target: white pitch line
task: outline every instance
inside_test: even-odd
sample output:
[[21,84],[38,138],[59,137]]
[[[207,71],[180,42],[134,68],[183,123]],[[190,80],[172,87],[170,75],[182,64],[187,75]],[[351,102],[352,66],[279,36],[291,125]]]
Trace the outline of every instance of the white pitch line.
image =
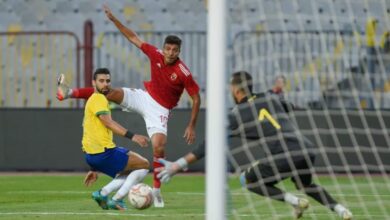
[[[34,191],[16,191],[4,192],[7,194],[89,194],[92,192],[90,191],[57,191],[53,190],[47,191],[43,190],[43,191],[36,190]],[[358,194],[351,194],[346,193],[342,194],[331,194],[335,196],[354,197],[358,197],[356,196],[365,197],[390,197],[390,194],[362,194],[356,195]],[[206,194],[203,192],[165,192],[162,194],[175,194],[191,196],[203,196]],[[251,194],[250,192],[232,192],[231,195],[244,195]]]
[[[124,213],[101,212],[92,213],[94,212],[0,212],[0,216],[19,215],[97,215],[102,216],[100,215],[115,216],[126,216],[149,217],[174,217],[183,216],[181,217],[205,216],[204,212],[200,214],[201,213],[171,214],[173,213],[165,214],[146,214]],[[288,217],[292,215],[288,214],[265,213],[255,215],[247,214],[238,214],[236,213],[230,216],[249,217],[266,217],[273,216],[284,217]],[[385,219],[389,216],[381,215],[375,215],[353,215],[356,217],[370,217],[370,219],[374,218]],[[321,214],[308,213],[307,216],[329,216],[329,214]]]
[[[358,194],[360,195],[352,194],[331,194],[337,196],[354,197],[360,196],[363,197],[390,197],[390,194]],[[202,196],[206,194],[202,192],[176,192],[176,194],[185,195],[191,195]],[[246,195],[251,194],[253,193],[247,192],[234,192],[230,194],[233,195]]]
[[4,192],[7,194],[90,194],[93,192],[91,191],[57,191],[53,190],[49,191],[43,190],[42,191],[38,190],[33,190],[35,191],[16,191]]
[[89,212],[4,212],[0,212],[0,216],[3,215],[98,215],[119,216],[130,216],[147,217],[174,216],[204,216],[204,214],[195,213],[187,214],[189,213],[183,214],[155,214],[146,214],[126,213],[122,213],[102,212],[95,212],[97,213]]

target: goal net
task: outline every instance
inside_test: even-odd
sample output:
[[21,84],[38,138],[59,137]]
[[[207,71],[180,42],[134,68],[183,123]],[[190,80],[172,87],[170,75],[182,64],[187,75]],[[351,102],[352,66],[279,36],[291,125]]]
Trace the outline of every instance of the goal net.
[[[285,83],[283,91],[279,96],[297,107],[288,114],[301,133],[315,145],[316,158],[312,169],[314,182],[324,187],[338,202],[351,210],[355,219],[390,219],[390,62],[390,18],[390,1],[386,0],[234,0],[229,2],[228,8],[229,40],[231,50],[229,54],[231,72],[244,70],[252,74],[254,92],[264,92],[272,89],[278,76],[283,76]],[[292,219],[292,209],[289,205],[258,195],[238,186],[237,175],[233,175],[230,179],[230,216],[234,219]],[[239,174],[260,160],[269,157],[264,152],[264,145],[250,143],[242,137],[234,139],[228,152],[229,164],[232,172]],[[295,188],[289,178],[276,185],[281,189],[310,200],[310,206],[304,214],[304,219],[341,219],[338,215]],[[280,89],[275,88],[274,92],[279,93]]]

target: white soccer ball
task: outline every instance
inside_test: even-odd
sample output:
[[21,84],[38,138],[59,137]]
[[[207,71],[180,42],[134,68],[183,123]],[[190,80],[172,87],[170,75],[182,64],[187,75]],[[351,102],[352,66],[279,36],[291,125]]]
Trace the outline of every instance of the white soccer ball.
[[141,183],[134,185],[130,190],[128,196],[129,201],[132,206],[137,209],[144,209],[148,208],[152,205],[154,197],[153,196],[152,188],[146,184],[142,183]]

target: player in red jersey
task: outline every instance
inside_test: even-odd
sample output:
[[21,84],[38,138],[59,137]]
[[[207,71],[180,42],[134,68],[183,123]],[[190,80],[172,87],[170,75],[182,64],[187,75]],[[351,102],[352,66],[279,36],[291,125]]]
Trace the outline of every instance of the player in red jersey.
[[[107,16],[116,26],[123,35],[134,45],[139,48],[148,56],[151,66],[151,80],[144,83],[146,91],[140,89],[118,88],[114,88],[106,95],[107,99],[118,104],[124,109],[130,109],[141,114],[145,120],[147,131],[153,145],[154,159],[153,165],[154,167],[154,203],[155,207],[164,207],[164,203],[161,196],[160,187],[161,183],[157,176],[160,169],[164,166],[157,160],[164,157],[164,150],[167,140],[167,126],[170,110],[176,106],[185,88],[193,102],[191,117],[183,136],[188,144],[192,144],[195,139],[195,127],[200,106],[199,86],[194,80],[190,71],[179,57],[181,46],[181,39],[176,36],[171,35],[166,37],[164,43],[162,51],[140,39],[134,31],[126,27],[115,17],[107,6],[104,6],[104,10]],[[93,93],[93,88],[81,88],[71,89],[63,83],[64,79],[62,74],[60,78],[57,94],[57,99],[62,100],[68,98],[79,98],[88,99]]]

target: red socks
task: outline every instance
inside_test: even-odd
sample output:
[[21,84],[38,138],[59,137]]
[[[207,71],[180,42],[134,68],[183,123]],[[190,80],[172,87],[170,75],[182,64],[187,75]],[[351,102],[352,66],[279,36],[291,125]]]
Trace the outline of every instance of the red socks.
[[154,157],[153,166],[154,170],[153,168],[153,187],[156,188],[160,188],[161,184],[161,182],[159,178],[157,178],[158,173],[160,173],[161,169],[164,165],[162,163],[158,162],[158,160],[159,158],[163,158],[165,157]]
[[71,97],[74,98],[84,99],[87,100],[94,92],[94,88],[90,87],[86,88],[73,88],[72,91]]

